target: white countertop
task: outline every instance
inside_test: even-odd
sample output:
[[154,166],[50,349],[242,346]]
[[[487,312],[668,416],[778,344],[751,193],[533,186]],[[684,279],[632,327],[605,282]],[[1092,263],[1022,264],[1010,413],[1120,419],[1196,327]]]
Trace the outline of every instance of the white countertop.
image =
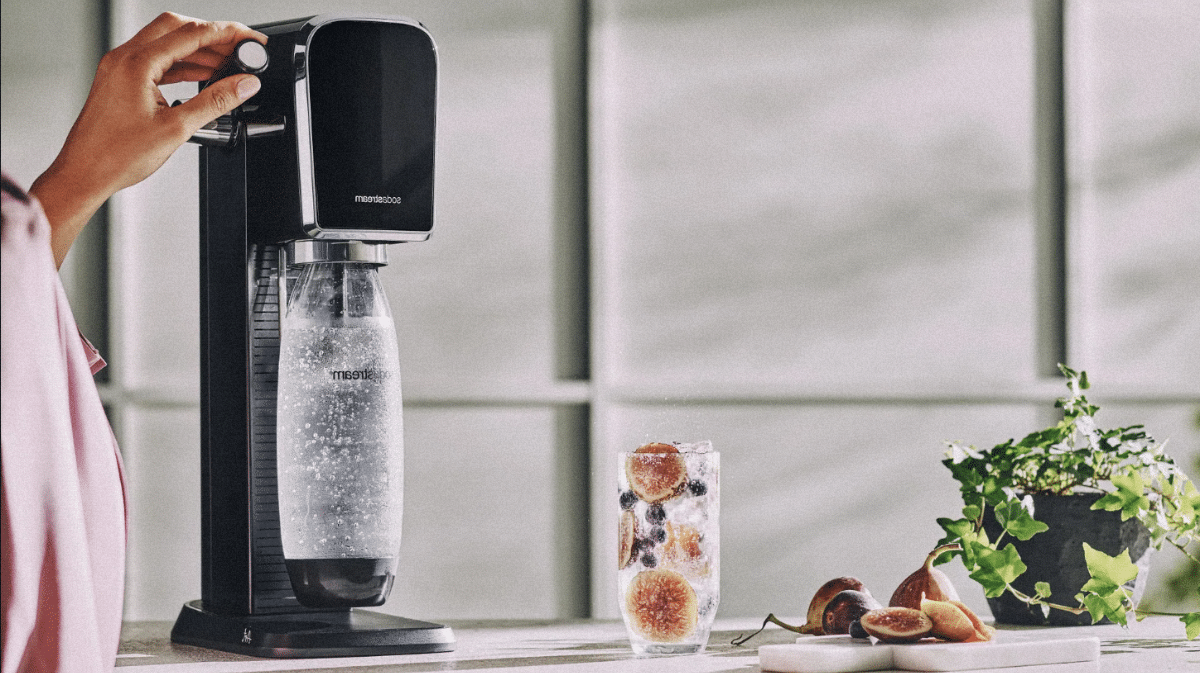
[[[794,642],[796,635],[773,626],[740,648],[728,644],[736,636],[756,630],[761,622],[753,619],[717,619],[706,652],[701,655],[634,657],[628,645],[623,624],[613,621],[519,622],[449,622],[457,639],[456,651],[446,653],[327,659],[259,659],[169,643],[170,622],[127,622],[116,666],[129,669],[129,673],[247,673],[263,671],[301,672],[348,668],[355,673],[416,673],[451,670],[519,671],[525,673],[758,673],[758,645]],[[1006,627],[1001,628],[1036,632],[1048,639],[1096,636],[1101,640],[1101,657],[1097,670],[1103,673],[1197,673],[1200,669],[1200,640],[1186,641],[1181,623],[1174,618],[1154,617],[1125,629],[1115,626],[1038,628]],[[1022,668],[990,670],[1021,673]]]

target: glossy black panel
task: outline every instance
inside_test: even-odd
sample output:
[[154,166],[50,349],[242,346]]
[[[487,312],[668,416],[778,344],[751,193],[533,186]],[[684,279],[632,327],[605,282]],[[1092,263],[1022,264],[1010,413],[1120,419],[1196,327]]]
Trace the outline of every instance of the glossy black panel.
[[379,230],[427,232],[432,229],[436,82],[436,50],[427,33],[415,26],[399,23],[340,21],[323,25],[313,34],[309,47],[309,79],[318,225],[324,230]]

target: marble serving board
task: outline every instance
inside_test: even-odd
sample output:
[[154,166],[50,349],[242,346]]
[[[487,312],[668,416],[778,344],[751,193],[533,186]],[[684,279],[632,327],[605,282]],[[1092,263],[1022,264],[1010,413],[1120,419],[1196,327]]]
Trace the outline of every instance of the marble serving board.
[[912,644],[890,645],[842,636],[801,637],[795,644],[764,645],[759,648],[760,668],[766,673],[857,673],[867,671],[1015,671],[1021,673],[1090,673],[1099,669],[1100,642],[1096,637],[1050,638],[1031,633],[1017,634],[1000,634],[991,642],[949,643],[930,640]]

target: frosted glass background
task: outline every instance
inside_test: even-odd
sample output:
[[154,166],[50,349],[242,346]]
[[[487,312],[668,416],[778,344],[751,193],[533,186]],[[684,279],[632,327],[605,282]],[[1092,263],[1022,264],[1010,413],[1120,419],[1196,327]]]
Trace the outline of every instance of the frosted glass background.
[[[27,189],[56,157],[88,93],[100,54],[100,11],[82,0],[52,0],[39,4],[9,2],[2,5],[2,30],[3,94],[0,98],[0,163],[7,174],[20,186]],[[104,264],[101,253],[84,248],[99,238],[94,227],[88,227],[80,236],[81,245],[73,248],[64,261],[59,273],[81,331],[100,349],[108,350],[104,302],[95,300],[105,280],[92,274]]]
[[[0,98],[4,121],[0,135],[4,170],[23,186],[28,187],[56,156],[81,107],[90,86],[97,57],[92,53],[93,33],[96,29],[95,18],[71,1],[54,3],[74,11],[66,13],[27,10],[12,3],[3,4],[2,51],[5,87],[15,93]],[[54,50],[42,50],[41,37],[52,30],[60,37]]]
[[[561,615],[559,588],[577,568],[565,567],[556,540],[570,534],[558,516],[559,503],[572,496],[558,489],[553,413],[543,409],[490,409],[474,410],[409,408],[406,413],[406,464],[404,526],[397,581],[384,611],[420,619],[525,618],[551,618]],[[582,527],[586,522],[575,521],[565,525]]]
[[1176,385],[1200,401],[1200,159],[1200,17],[1200,5],[1184,0],[1149,4],[1127,1],[1070,4],[1069,11],[1068,125],[1073,130],[1070,173],[1077,195],[1071,220],[1078,230],[1079,333],[1076,344],[1097,380]]
[[122,445],[128,513],[128,539],[124,614],[127,619],[174,619],[185,602],[198,599],[201,592],[200,431],[198,414],[191,408],[133,408],[123,412]]
[[608,231],[613,279],[612,373],[618,380],[868,382],[943,381],[966,377],[1023,380],[1033,375],[1031,16],[1026,2],[772,2],[708,3],[615,1],[599,3],[593,95],[598,139],[599,225]]
[[[113,229],[117,261],[111,270],[122,297],[122,309],[113,317],[121,336],[119,356],[110,358],[114,374],[123,378],[124,383],[132,388],[165,390],[177,398],[199,404],[199,255],[198,148],[185,143],[152,177],[124,191],[115,212],[119,224]],[[167,87],[169,100],[193,96],[196,88],[180,84]]]

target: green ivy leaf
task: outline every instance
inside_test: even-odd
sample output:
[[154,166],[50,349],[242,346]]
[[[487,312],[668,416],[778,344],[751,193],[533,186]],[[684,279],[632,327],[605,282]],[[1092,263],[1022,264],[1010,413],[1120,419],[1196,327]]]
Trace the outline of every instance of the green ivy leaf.
[[1082,588],[1082,591],[1094,591],[1102,594],[1114,591],[1126,583],[1135,579],[1138,574],[1138,567],[1131,562],[1128,549],[1123,550],[1118,556],[1110,556],[1093,548],[1085,542],[1083,546],[1085,559],[1091,578]]
[[1042,599],[1048,598],[1052,593],[1049,583],[1042,581],[1040,581],[1035,584],[1035,593],[1037,598]]
[[1124,500],[1116,493],[1109,493],[1097,500],[1091,507],[1092,510],[1115,511],[1120,510],[1124,507]]
[[1003,486],[994,476],[988,476],[984,481],[982,485],[982,494],[985,502],[993,507],[1005,501],[1009,495],[1003,491]]
[[995,515],[997,520],[1007,532],[1022,541],[1026,541],[1036,534],[1048,530],[1048,526],[1044,523],[1035,520],[1019,501],[1011,501],[995,507]]
[[1118,489],[1116,495],[1122,500],[1121,515],[1123,521],[1136,516],[1142,511],[1150,508],[1149,499],[1144,495],[1145,489],[1145,484],[1139,472],[1113,475],[1111,479],[1114,486]]
[[1027,568],[1020,558],[1019,554],[1012,543],[999,550],[993,550],[976,543],[974,549],[977,569],[969,575],[984,588],[986,597],[995,598],[1003,594],[1009,584],[1022,574]]
[[1196,639],[1200,634],[1200,611],[1181,615],[1180,621],[1184,623],[1186,630],[1186,636],[1188,640]]
[[949,534],[957,538],[965,538],[973,532],[974,528],[973,522],[966,519],[960,519],[954,520],[942,517],[935,521]]
[[983,478],[980,474],[977,465],[973,464],[973,461],[969,463],[957,463],[947,460],[943,462],[950,470],[954,478],[962,484],[964,489],[974,489],[983,483]]
[[1123,594],[1115,592],[1104,596],[1093,594],[1081,594],[1077,596],[1087,609],[1092,618],[1094,624],[1106,616],[1113,622],[1127,627],[1127,620]]
[[1185,522],[1189,522],[1200,520],[1200,492],[1192,481],[1186,481],[1183,486],[1182,492],[1177,499],[1179,510],[1184,513]]
[[976,548],[990,549],[990,543],[985,531],[975,528],[974,522],[963,519],[953,520],[946,518],[938,518],[937,523],[949,534],[937,543],[940,546],[951,543],[959,543],[964,549],[960,552],[940,555],[933,565],[939,565],[950,561],[961,553],[965,567],[970,568],[975,565]]
[[1105,611],[1106,607],[1103,599],[1093,594],[1078,594],[1076,597],[1087,609],[1092,619],[1092,624],[1096,624],[1106,616]]

